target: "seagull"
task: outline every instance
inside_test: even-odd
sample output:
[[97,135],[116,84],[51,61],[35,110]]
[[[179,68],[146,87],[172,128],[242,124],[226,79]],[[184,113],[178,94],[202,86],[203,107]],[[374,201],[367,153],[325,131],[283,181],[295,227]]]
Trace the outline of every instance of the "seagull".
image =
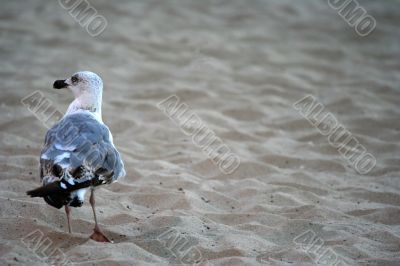
[[26,193],[32,197],[42,197],[50,205],[59,209],[64,206],[66,214],[69,233],[72,233],[70,218],[71,207],[81,207],[84,202],[86,192],[90,189],[90,196],[89,201],[92,207],[95,225],[93,234],[89,238],[99,242],[112,242],[100,231],[96,215],[94,190],[102,185],[110,184],[125,176],[124,164],[119,153],[113,143],[112,135],[108,127],[103,123],[101,109],[103,84],[102,80],[97,74],[87,71],[81,71],[64,80],[56,80],[53,85],[54,89],[67,89],[71,90],[75,98],[69,106],[66,113],[61,120],[48,130],[46,134],[43,148],[40,157],[40,175],[42,186]]

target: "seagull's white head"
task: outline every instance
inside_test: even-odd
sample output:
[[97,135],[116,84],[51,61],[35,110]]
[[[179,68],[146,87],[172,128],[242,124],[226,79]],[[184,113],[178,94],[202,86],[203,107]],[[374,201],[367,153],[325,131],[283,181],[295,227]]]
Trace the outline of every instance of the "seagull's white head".
[[68,109],[67,114],[71,113],[78,110],[88,110],[92,112],[97,113],[101,115],[101,107],[102,97],[103,83],[101,78],[96,74],[92,72],[88,71],[81,71],[73,74],[71,77],[64,80],[56,80],[53,85],[53,88],[60,89],[67,88],[71,90],[75,98],[75,99],[70,105]]
[[103,87],[103,83],[101,78],[96,74],[92,72],[88,71],[81,71],[72,75],[71,77],[64,80],[56,80],[52,86],[56,89],[69,88],[73,93],[76,99],[77,98],[84,94],[101,94]]

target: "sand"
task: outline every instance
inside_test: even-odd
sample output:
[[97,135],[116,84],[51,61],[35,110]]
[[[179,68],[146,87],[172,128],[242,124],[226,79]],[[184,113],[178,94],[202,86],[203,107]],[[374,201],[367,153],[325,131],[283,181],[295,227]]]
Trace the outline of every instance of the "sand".
[[[2,1],[0,16],[1,37],[0,52],[1,105],[0,110],[1,143],[0,156],[0,265],[46,265],[46,259],[54,264],[71,262],[80,265],[160,265],[198,262],[202,265],[316,265],[400,265],[400,128],[399,23],[400,5],[395,1],[362,1],[363,7],[376,18],[377,27],[371,35],[362,38],[324,1],[91,1],[99,13],[107,19],[109,25],[101,35],[92,38],[56,1],[9,1]],[[98,243],[88,239],[94,225],[90,204],[72,210],[73,235],[68,235],[64,211],[47,206],[43,200],[27,198],[25,192],[39,185],[38,158],[47,128],[20,100],[38,90],[60,111],[64,113],[72,97],[71,93],[51,89],[53,81],[67,76],[79,70],[90,70],[99,74],[105,83],[103,118],[114,134],[114,141],[121,152],[126,165],[127,177],[120,182],[97,190],[98,219],[105,232],[113,240],[113,244]],[[312,94],[377,160],[375,167],[366,174],[360,174],[305,117],[293,108],[293,102]],[[232,174],[224,174],[180,128],[157,107],[157,103],[174,94],[184,103],[240,158],[240,165]]]

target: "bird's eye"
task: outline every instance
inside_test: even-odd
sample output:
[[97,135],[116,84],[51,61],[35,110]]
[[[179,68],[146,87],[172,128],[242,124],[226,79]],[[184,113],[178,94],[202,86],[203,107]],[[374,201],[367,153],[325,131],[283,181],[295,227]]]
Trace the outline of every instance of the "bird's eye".
[[73,82],[74,83],[78,82],[78,78],[74,76],[71,78],[72,83]]

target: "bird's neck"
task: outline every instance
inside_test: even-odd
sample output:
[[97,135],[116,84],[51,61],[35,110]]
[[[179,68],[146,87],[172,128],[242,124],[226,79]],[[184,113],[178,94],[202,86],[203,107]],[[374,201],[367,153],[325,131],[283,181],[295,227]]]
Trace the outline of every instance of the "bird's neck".
[[81,111],[88,111],[92,113],[102,121],[101,104],[102,106],[102,95],[100,94],[96,95],[90,94],[82,94],[75,98],[75,100],[70,104],[66,113],[66,115]]

